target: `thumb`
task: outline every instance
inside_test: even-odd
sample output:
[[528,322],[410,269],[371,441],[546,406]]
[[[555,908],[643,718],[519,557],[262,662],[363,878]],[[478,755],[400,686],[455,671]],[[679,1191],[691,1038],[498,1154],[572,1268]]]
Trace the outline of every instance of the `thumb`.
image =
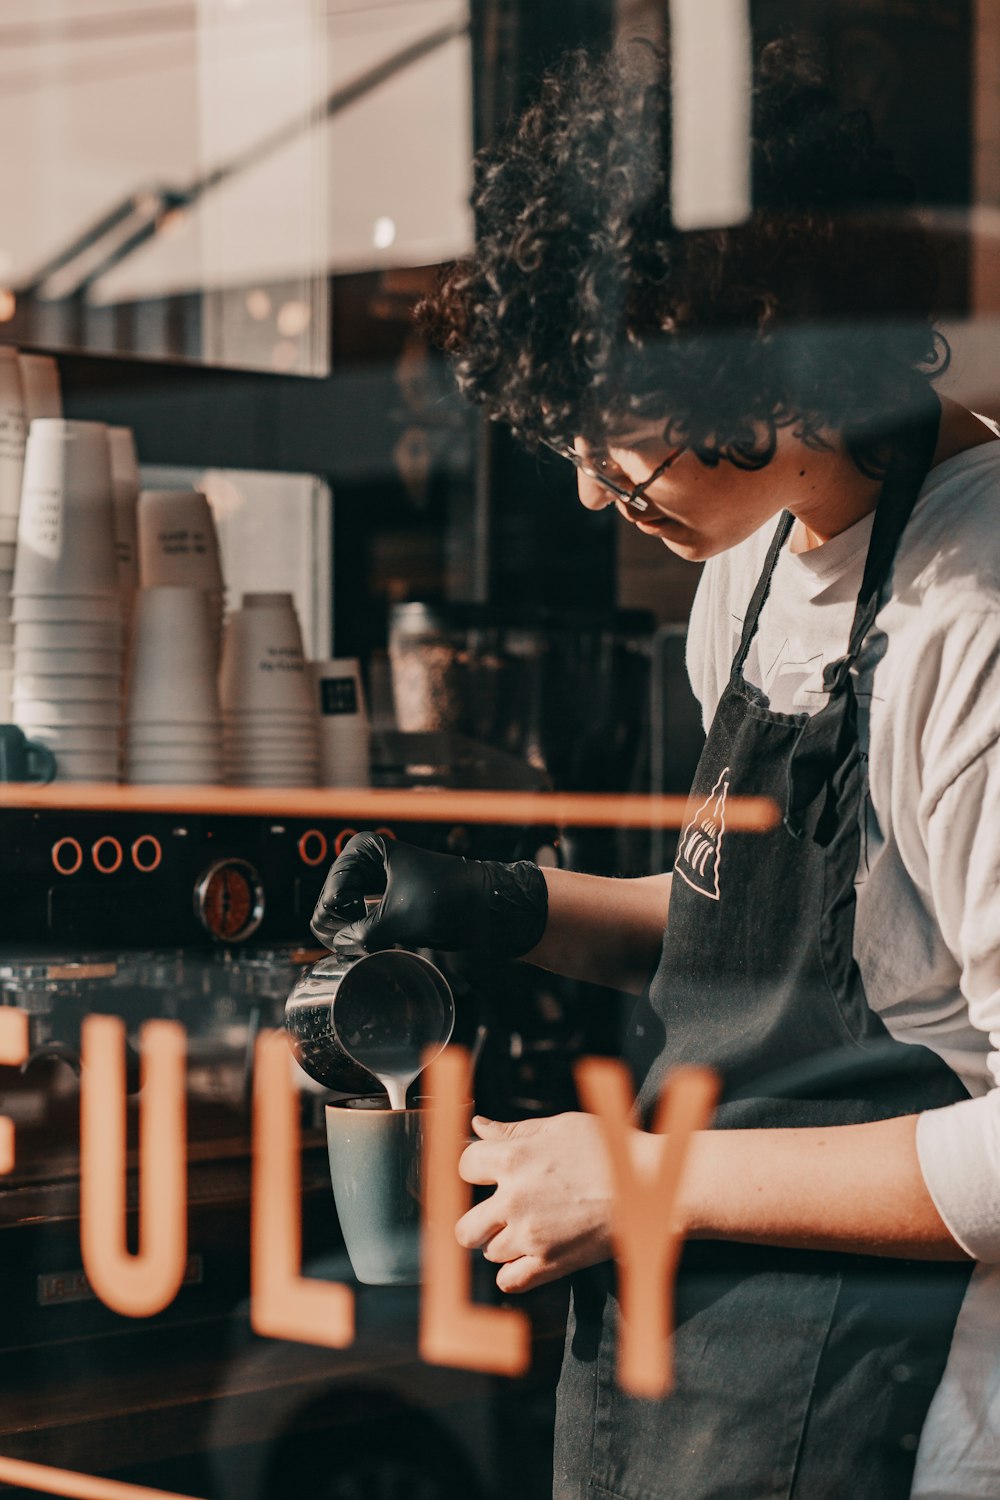
[[513,1122],[499,1122],[478,1114],[471,1119],[472,1128],[478,1137],[483,1140],[501,1140],[507,1138],[511,1133],[514,1127]]
[[393,937],[378,933],[382,912],[380,907],[372,911],[367,917],[339,929],[333,937],[333,950],[344,957],[357,957],[369,953],[374,953],[393,946]]
[[481,1115],[475,1115],[471,1122],[472,1127],[479,1139],[498,1141],[535,1133],[545,1122],[541,1120],[535,1120],[500,1122]]

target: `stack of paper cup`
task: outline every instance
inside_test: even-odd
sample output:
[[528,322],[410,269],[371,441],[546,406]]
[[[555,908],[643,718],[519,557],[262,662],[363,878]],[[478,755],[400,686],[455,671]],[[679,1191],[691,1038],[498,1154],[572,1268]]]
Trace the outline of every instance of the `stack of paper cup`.
[[138,460],[132,430],[126,427],[109,427],[108,432],[109,437],[118,577],[125,619],[130,620],[135,592],[139,584],[137,513],[140,486]]
[[13,572],[14,544],[0,543],[0,724],[11,721],[11,696],[13,673],[13,625],[10,617],[11,605],[11,587]]
[[56,754],[60,780],[118,780],[122,677],[122,647],[107,432],[103,424],[47,418],[33,421],[27,445],[13,579],[14,669],[12,692],[13,719],[28,733],[47,744]]
[[318,717],[311,679],[304,657],[300,627],[290,594],[244,594],[243,607],[228,616],[224,637],[220,682],[224,721],[225,773],[228,783],[249,786],[316,786],[318,779]]
[[7,721],[11,717],[12,651],[11,591],[14,562],[14,553],[22,483],[26,419],[23,383],[17,351],[9,346],[0,346],[0,720]]
[[370,728],[358,658],[341,658],[310,662],[315,698],[319,714],[320,784],[324,786],[343,786],[364,787],[369,784],[369,752]]
[[139,579],[142,587],[197,587],[207,594],[218,662],[225,605],[224,584],[218,539],[210,506],[204,494],[194,491],[151,490],[140,493],[138,508]]
[[133,784],[164,784],[219,783],[222,778],[222,735],[216,672],[214,630],[206,592],[194,586],[162,586],[139,589],[135,600],[126,713],[126,779]]
[[63,413],[59,372],[55,359],[47,355],[20,353],[19,361],[26,411],[26,421],[29,427],[33,420],[47,418],[61,418]]

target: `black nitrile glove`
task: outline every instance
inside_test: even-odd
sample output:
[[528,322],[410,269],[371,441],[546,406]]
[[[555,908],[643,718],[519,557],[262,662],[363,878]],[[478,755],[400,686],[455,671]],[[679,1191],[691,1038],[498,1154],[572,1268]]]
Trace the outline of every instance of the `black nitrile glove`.
[[[316,937],[334,951],[348,953],[381,951],[396,944],[452,951],[479,949],[511,959],[529,952],[542,937],[548,916],[547,887],[538,866],[530,862],[477,861],[428,851],[375,833],[354,834],[329,871],[310,924]],[[366,916],[364,897],[383,893],[378,907]]]

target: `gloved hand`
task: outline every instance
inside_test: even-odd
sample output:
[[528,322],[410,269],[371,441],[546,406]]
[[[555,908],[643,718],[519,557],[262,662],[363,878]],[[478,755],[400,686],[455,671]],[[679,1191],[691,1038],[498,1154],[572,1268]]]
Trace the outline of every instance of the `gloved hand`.
[[[354,834],[329,871],[310,924],[315,937],[338,953],[378,952],[395,944],[452,951],[480,949],[502,957],[518,957],[531,950],[543,935],[548,913],[547,888],[539,867],[530,862],[477,861],[428,851],[375,833]],[[366,916],[364,897],[382,894],[378,907]]]

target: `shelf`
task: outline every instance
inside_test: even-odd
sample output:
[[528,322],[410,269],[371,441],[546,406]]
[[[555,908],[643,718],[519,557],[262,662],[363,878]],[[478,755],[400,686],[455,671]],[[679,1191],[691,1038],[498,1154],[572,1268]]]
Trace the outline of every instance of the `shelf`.
[[[339,788],[288,788],[246,789],[198,785],[144,787],[113,784],[68,784],[0,783],[0,808],[23,808],[41,811],[171,812],[217,816],[267,816],[314,820],[343,820],[375,824],[392,821],[529,826],[557,826],[625,828],[681,827],[692,814],[688,799],[678,796],[466,790]],[[734,831],[765,831],[778,823],[779,811],[769,798],[730,798],[726,805],[727,827]]]

